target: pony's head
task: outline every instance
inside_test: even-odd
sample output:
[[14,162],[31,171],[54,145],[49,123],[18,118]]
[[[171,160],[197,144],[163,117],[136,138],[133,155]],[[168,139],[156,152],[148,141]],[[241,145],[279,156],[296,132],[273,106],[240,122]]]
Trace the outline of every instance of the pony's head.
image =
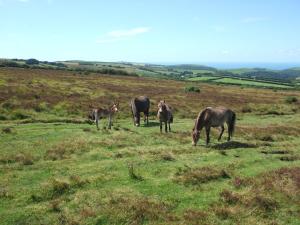
[[88,114],[88,119],[93,121],[93,120],[97,119],[95,117],[95,113],[97,109],[92,109]]
[[119,108],[119,103],[117,102],[118,103],[114,103],[111,107],[111,111],[115,113],[116,112],[118,112]]
[[194,128],[192,134],[192,145],[195,146],[196,146],[197,143],[200,137],[200,131]]
[[134,125],[138,127],[139,125],[140,127],[140,119],[138,113],[134,113],[133,117],[134,119]]
[[160,113],[164,111],[166,111],[167,107],[166,108],[165,100],[161,100],[158,104],[158,112]]

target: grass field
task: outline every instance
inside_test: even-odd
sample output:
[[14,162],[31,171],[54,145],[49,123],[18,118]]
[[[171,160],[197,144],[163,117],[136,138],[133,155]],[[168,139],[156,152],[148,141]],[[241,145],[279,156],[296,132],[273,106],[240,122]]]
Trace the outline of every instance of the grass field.
[[[48,70],[0,69],[0,119],[0,224],[261,224],[299,224],[300,178],[300,107],[299,102],[286,103],[287,97],[294,96],[299,99],[300,95],[299,91],[256,89],[231,86],[220,86],[204,83],[198,84],[201,93],[185,93],[185,87],[196,83],[135,77],[110,76],[98,74],[82,75],[70,72]],[[195,118],[200,110],[207,106],[225,105],[237,112],[237,125],[233,141],[225,143],[226,131],[221,142],[217,142],[218,129],[213,129],[211,143],[207,148],[204,144],[203,133],[197,147],[191,146],[191,132]],[[116,119],[112,130],[107,130],[105,122],[101,121],[101,128],[98,132],[94,126],[86,122],[86,116],[91,106],[107,106],[114,100],[120,100],[121,109]],[[134,127],[130,118],[129,103],[130,97],[147,94],[152,102],[149,126]],[[175,118],[171,133],[161,135],[155,116],[156,104],[159,99],[164,99],[173,106]]]
[[284,88],[289,89],[287,88],[292,88],[291,86],[278,84],[273,83],[269,83],[260,81],[253,81],[240,79],[230,78],[221,78],[223,79],[218,79],[214,81],[218,83],[229,84],[233,84],[246,85],[250,86],[265,87],[280,88]]
[[199,77],[194,77],[187,79],[190,81],[207,81],[217,79],[219,78],[215,76],[201,76]]

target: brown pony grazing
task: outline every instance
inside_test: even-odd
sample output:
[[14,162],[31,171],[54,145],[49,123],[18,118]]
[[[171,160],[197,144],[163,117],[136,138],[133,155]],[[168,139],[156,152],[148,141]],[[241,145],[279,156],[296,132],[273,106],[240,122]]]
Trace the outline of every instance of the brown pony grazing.
[[194,126],[192,134],[193,142],[192,142],[195,147],[200,137],[200,132],[204,126],[206,130],[206,144],[207,146],[210,140],[210,139],[209,135],[211,126],[212,127],[221,127],[221,132],[219,136],[218,141],[220,141],[223,133],[224,131],[224,123],[226,123],[228,128],[228,138],[227,140],[228,142],[233,135],[235,124],[236,118],[236,114],[231,110],[224,107],[218,107],[214,108],[210,107],[206,107],[202,112],[200,112],[195,122],[195,126]]
[[170,124],[171,123],[173,122],[173,117],[171,109],[165,102],[165,100],[161,100],[158,104],[158,110],[157,117],[160,123],[160,132],[162,132],[162,124],[164,121],[165,125],[165,131],[167,134],[168,130],[168,126],[169,128],[169,132],[171,131]]
[[91,115],[90,113],[89,118],[95,121],[97,129],[99,130],[98,121],[103,118],[106,117],[108,117],[108,129],[111,129],[112,124],[112,120],[113,116],[117,111],[118,113],[119,103],[114,103],[109,109],[97,108],[92,110]]
[[148,97],[144,96],[140,96],[140,97],[133,98],[130,103],[131,110],[133,118],[134,125],[136,126],[140,126],[140,113],[143,112],[144,114],[144,121],[148,126],[149,121],[148,116],[149,118],[150,100]]

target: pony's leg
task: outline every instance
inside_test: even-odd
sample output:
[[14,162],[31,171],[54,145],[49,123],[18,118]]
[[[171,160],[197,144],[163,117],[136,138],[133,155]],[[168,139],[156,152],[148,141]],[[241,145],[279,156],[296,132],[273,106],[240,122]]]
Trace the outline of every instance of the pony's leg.
[[167,121],[165,121],[165,131],[167,134],[168,130]]
[[230,141],[231,137],[231,135],[229,123],[227,123],[228,131],[228,136],[227,141]]
[[111,115],[109,115],[108,122],[109,120],[108,125],[108,129],[111,129],[112,122]]
[[160,120],[160,133],[162,133],[162,122]]
[[169,131],[170,132],[171,132],[170,121],[168,121]]
[[144,121],[148,126],[149,121],[148,120],[149,112],[147,111],[145,112],[144,113]]
[[210,127],[206,127],[206,145],[208,145],[210,141],[210,135],[209,137],[210,133]]
[[224,129],[224,125],[222,125],[221,128],[221,132],[219,136],[218,141],[220,141],[223,134],[225,127]]
[[137,123],[139,127],[140,125],[140,113],[138,113],[137,116]]
[[98,131],[99,129],[98,122],[98,118],[96,118],[95,121],[97,129]]

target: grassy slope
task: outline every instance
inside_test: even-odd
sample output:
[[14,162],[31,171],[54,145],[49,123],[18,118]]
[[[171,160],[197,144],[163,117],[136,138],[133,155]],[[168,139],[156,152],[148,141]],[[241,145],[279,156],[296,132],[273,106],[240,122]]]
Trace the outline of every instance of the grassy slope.
[[[81,76],[63,72],[33,70],[0,70],[0,78],[5,81],[1,89],[1,114],[8,116],[18,111],[34,118],[39,118],[45,121],[64,119],[69,113],[72,119],[81,119],[89,105],[98,101],[105,105],[113,98],[121,100],[121,109],[112,131],[102,128],[99,132],[90,124],[42,123],[19,124],[20,120],[7,120],[0,123],[0,215],[0,224],[141,224],[145,223],[154,224],[202,224],[298,224],[299,176],[300,169],[292,170],[284,169],[284,179],[280,175],[282,171],[271,172],[280,168],[299,168],[300,141],[298,137],[300,133],[299,104],[284,104],[285,97],[291,95],[300,96],[299,92],[262,90],[232,87],[221,88],[206,84],[201,85],[201,94],[184,94],[186,83],[142,78],[114,77],[97,75]],[[198,147],[192,147],[190,133],[196,113],[206,105],[228,105],[238,113],[237,127],[233,143],[217,145],[217,131],[213,130],[212,142],[209,148],[205,147],[202,138]],[[144,93],[150,96],[153,102],[164,97],[175,109],[175,117],[172,134],[160,134],[153,112],[150,127],[133,128],[128,109],[129,97]],[[46,109],[37,112],[36,106],[43,103],[47,105]],[[261,152],[273,153],[280,150],[287,154],[266,154]],[[230,178],[219,174],[223,168]],[[196,169],[200,167],[205,171],[204,175]],[[218,174],[209,179],[206,174]],[[133,165],[131,176],[128,168]],[[286,112],[288,115],[275,115]],[[247,109],[250,113],[241,113]],[[4,130],[11,127],[11,132]],[[155,111],[154,103],[151,111]],[[250,145],[248,149],[242,146]]]

